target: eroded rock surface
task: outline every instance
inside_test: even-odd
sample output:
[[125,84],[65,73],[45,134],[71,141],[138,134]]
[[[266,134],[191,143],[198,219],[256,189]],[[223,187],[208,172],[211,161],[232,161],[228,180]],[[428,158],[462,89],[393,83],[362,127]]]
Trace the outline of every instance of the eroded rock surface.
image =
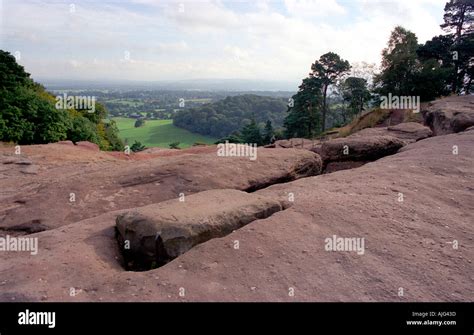
[[119,215],[116,220],[118,238],[125,260],[126,268],[148,270],[154,266],[160,266],[181,255],[196,245],[211,239],[225,236],[234,231],[257,219],[264,219],[283,208],[280,202],[262,196],[229,189],[222,190],[212,190],[196,193],[180,200],[174,199],[144,207]]
[[426,123],[433,131],[435,135],[440,135],[460,132],[474,125],[474,95],[469,95],[467,96],[453,96],[431,102],[421,111],[424,117]]
[[[278,201],[293,199],[291,207],[250,223],[226,236],[212,239],[198,245],[160,268],[143,272],[125,271],[121,265],[121,256],[115,235],[116,217],[131,210],[126,209],[109,212],[28,236],[38,238],[38,254],[33,256],[25,252],[0,252],[0,300],[71,301],[413,301],[474,301],[474,290],[472,285],[474,253],[471,247],[474,234],[474,205],[472,201],[474,180],[474,130],[460,133],[429,138],[406,146],[398,153],[354,169],[306,178],[260,190],[256,194]],[[324,240],[333,236],[365,238],[365,253],[326,251]],[[63,205],[57,201],[48,211],[57,210]],[[459,155],[453,155],[452,145],[459,146]],[[404,297],[398,295],[398,287],[406,288]],[[70,287],[76,288],[78,295],[70,296]],[[288,295],[288,287],[294,287],[294,297]],[[180,288],[187,290],[184,297],[179,295]],[[458,243],[457,250],[451,245],[455,239]],[[399,202],[401,192],[405,201]],[[239,241],[239,249],[233,246]]]
[[382,157],[396,153],[400,148],[404,146],[404,142],[392,136],[379,136],[358,136],[334,139],[323,143],[321,149],[322,158],[325,164],[332,162],[355,161],[372,161]]
[[419,123],[413,122],[407,122],[405,123],[400,123],[394,126],[371,128],[366,128],[353,134],[348,137],[365,137],[382,135],[383,136],[391,136],[399,139],[403,141],[408,144],[414,142],[427,138],[433,135],[432,131],[427,127]]
[[[258,148],[256,160],[251,160],[247,157],[218,157],[216,148],[201,148],[205,153],[187,154],[185,149],[181,155],[164,157],[158,156],[140,160],[129,160],[119,159],[107,153],[88,150],[75,146],[56,144],[23,146],[21,156],[13,155],[14,147],[0,147],[0,178],[2,186],[0,190],[0,230],[7,230],[34,220],[42,223],[42,227],[52,228],[96,216],[109,211],[138,207],[179,197],[181,193],[188,195],[205,190],[227,188],[254,191],[275,183],[292,181],[299,178],[321,174],[322,162],[318,155],[309,151],[293,149],[272,149]],[[29,165],[20,164],[27,161]]]

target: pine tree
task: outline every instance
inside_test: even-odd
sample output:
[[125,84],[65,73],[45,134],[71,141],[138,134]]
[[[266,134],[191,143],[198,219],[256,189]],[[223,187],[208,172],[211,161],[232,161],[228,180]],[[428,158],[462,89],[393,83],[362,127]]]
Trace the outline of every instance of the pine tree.
[[263,140],[261,135],[260,130],[255,120],[256,119],[252,119],[250,123],[248,125],[244,126],[241,132],[243,142],[245,143],[252,144],[257,144],[258,146],[263,144]]
[[273,123],[269,120],[267,120],[265,126],[263,136],[263,140],[264,144],[269,144],[273,141],[274,137],[274,130],[272,124]]
[[451,35],[454,43],[451,52],[456,52],[454,59],[454,73],[452,81],[452,92],[457,94],[464,85],[464,90],[469,93],[474,70],[471,60],[474,53],[474,0],[450,0],[445,6],[444,22],[440,27]]

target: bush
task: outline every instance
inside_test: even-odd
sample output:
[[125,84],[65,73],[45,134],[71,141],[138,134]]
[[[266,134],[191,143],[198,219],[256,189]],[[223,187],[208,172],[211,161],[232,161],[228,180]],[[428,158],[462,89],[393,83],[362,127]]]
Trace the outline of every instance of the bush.
[[138,152],[142,151],[146,149],[146,147],[138,141],[134,141],[134,142],[130,149],[134,152]]
[[145,122],[145,120],[143,119],[137,119],[134,125],[134,127],[139,127],[144,126]]
[[172,142],[174,143],[170,143],[169,146],[170,149],[180,149],[179,146],[180,142]]

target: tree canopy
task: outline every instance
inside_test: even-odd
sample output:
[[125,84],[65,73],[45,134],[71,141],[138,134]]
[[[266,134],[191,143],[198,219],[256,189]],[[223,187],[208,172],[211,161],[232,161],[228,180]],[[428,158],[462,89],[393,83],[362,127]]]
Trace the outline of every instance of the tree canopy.
[[282,126],[285,115],[286,107],[286,100],[281,98],[275,98],[248,94],[229,97],[214,103],[206,104],[199,108],[184,109],[177,112],[173,120],[174,125],[201,134],[221,138],[225,137],[232,133],[240,130],[245,126],[251,123],[252,118],[255,122],[263,127],[265,122],[269,120],[277,127]]
[[120,150],[124,147],[117,135],[118,131],[114,122],[103,122],[108,113],[100,103],[95,102],[95,110],[92,114],[88,110],[66,109],[56,109],[56,98],[46,91],[44,87],[34,82],[24,68],[17,63],[15,58],[8,52],[0,50],[0,141],[22,144],[49,143],[68,139],[74,141],[90,141],[99,145],[102,150]]

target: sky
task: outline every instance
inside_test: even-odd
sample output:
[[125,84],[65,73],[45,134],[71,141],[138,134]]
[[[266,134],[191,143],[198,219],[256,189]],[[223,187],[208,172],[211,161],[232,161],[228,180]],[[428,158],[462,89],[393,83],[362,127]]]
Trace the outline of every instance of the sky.
[[12,52],[34,79],[81,80],[118,80],[151,81],[201,79],[234,79],[275,80],[299,83],[309,72],[311,64],[323,54],[332,50],[351,63],[362,61],[379,64],[382,49],[386,46],[390,33],[396,25],[401,25],[415,33],[421,43],[443,33],[439,26],[442,21],[445,0],[290,0],[274,1],[262,0],[228,1],[197,0],[191,1],[152,0],[74,1],[47,0],[43,1],[23,0],[0,0],[0,49]]

